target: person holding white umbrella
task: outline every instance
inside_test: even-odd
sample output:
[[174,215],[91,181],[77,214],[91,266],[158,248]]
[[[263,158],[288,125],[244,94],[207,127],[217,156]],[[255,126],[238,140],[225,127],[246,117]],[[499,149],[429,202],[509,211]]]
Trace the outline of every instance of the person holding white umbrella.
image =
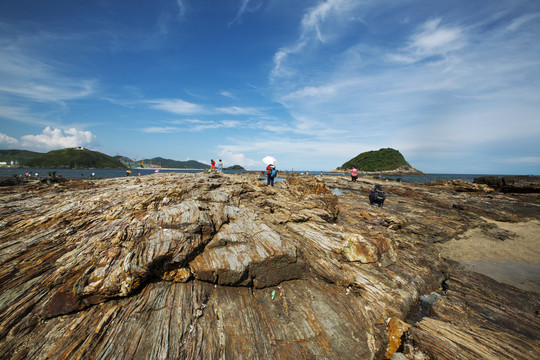
[[274,186],[274,180],[276,173],[275,167],[276,159],[270,156],[266,156],[263,160],[264,163],[267,164],[266,170],[267,172],[267,186]]

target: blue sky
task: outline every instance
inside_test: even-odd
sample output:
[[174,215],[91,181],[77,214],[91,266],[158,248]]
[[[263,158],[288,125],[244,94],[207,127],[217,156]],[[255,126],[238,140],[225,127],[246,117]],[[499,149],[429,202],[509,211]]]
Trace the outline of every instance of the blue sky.
[[208,164],[211,159],[223,159],[225,166],[239,164],[248,169],[263,169],[262,157],[270,155],[277,159],[277,169],[332,170],[363,151],[397,148],[414,167],[430,173],[540,174],[540,2],[519,0],[486,1],[340,0],[315,1],[289,0],[171,0],[144,1],[0,0],[0,149],[24,149],[44,152],[65,147],[82,146],[111,155],[121,154],[140,160],[159,156],[177,160],[197,160]]

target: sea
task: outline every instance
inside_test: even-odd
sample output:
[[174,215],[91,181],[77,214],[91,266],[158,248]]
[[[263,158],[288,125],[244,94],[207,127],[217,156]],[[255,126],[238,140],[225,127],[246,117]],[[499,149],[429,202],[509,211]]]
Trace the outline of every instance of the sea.
[[[24,176],[28,174],[33,177],[43,178],[48,177],[49,173],[56,172],[56,174],[66,178],[90,178],[93,173],[96,178],[106,178],[132,176],[147,176],[155,173],[157,169],[130,169],[131,173],[127,173],[127,169],[76,169],[22,168],[8,168],[2,167],[0,170],[0,177]],[[454,180],[458,179],[473,182],[474,178],[482,176],[506,176],[508,175],[485,174],[443,174],[436,173],[432,174],[412,175],[368,175],[378,177],[382,179],[390,179],[408,182],[414,182],[421,183],[439,180]],[[196,173],[204,171],[199,169],[160,169],[156,172],[165,173]],[[329,175],[351,177],[347,174],[340,175],[332,172],[322,171],[296,171],[294,173],[314,175]],[[263,171],[223,171],[227,174],[240,173],[260,173]]]

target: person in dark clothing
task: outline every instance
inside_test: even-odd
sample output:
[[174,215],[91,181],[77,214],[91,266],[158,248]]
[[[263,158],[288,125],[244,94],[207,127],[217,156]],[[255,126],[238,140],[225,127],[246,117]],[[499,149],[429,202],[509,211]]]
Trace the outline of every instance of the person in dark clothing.
[[381,186],[377,184],[371,191],[369,195],[370,205],[375,205],[380,207],[383,206],[386,196],[385,192],[382,190]]

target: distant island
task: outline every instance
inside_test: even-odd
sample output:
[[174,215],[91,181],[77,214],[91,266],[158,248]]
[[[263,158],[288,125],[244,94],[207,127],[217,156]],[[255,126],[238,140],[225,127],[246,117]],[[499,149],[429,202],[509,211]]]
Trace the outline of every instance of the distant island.
[[368,173],[373,172],[377,173],[382,172],[389,172],[415,174],[423,174],[418,170],[413,168],[405,159],[399,151],[391,148],[383,148],[383,149],[365,152],[360,154],[346,162],[335,170],[344,171],[355,166],[359,171]]
[[239,165],[235,165],[228,167],[224,168],[224,170],[231,171],[246,171],[246,169]]

